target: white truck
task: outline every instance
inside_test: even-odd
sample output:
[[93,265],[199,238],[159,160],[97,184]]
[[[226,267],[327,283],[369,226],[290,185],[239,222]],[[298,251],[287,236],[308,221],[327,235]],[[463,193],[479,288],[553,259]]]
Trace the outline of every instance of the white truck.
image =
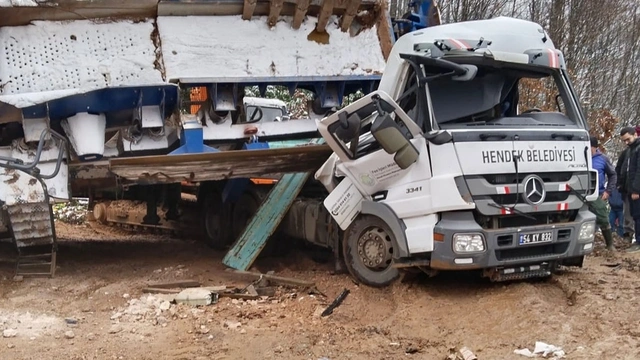
[[[323,203],[343,231],[342,250],[347,269],[360,282],[373,286],[384,286],[393,282],[403,267],[417,267],[430,274],[443,270],[481,270],[483,275],[495,281],[550,276],[558,265],[582,266],[583,257],[593,250],[595,218],[585,203],[597,197],[597,173],[592,170],[587,122],[567,73],[563,56],[540,25],[526,21],[501,17],[495,19],[441,25],[410,33],[397,40],[390,55],[378,90],[322,120],[318,130],[335,153],[315,175],[330,193]],[[544,94],[539,91],[525,99],[525,94],[537,82],[555,97],[554,111],[543,111]],[[530,108],[532,101],[538,101],[539,106]]]

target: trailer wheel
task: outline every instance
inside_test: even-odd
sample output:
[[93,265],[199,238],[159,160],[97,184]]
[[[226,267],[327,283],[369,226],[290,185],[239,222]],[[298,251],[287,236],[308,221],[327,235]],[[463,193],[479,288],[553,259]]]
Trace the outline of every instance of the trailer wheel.
[[232,241],[225,218],[224,206],[220,195],[216,192],[210,192],[206,197],[203,206],[205,236],[208,245],[215,249],[225,249]]
[[345,233],[343,239],[343,251],[346,266],[350,274],[361,283],[374,287],[384,287],[389,285],[395,281],[399,276],[399,270],[392,267],[393,244],[395,241],[393,234],[385,222],[377,217],[369,215],[360,215],[351,225],[349,229]]

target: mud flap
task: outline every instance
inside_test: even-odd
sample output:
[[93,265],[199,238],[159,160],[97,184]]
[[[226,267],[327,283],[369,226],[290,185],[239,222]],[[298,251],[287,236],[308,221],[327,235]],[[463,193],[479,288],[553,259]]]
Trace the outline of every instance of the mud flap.
[[577,257],[573,257],[565,259],[561,261],[560,265],[570,267],[578,267],[582,268],[583,266],[584,260],[584,256],[579,256]]

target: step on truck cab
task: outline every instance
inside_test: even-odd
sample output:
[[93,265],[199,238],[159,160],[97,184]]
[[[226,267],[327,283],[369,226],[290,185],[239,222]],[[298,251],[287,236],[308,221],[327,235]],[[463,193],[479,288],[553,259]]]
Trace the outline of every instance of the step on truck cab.
[[318,129],[334,153],[315,175],[330,193],[323,204],[343,231],[342,249],[348,271],[360,282],[374,286],[384,286],[394,282],[402,267],[417,267],[430,274],[443,270],[479,270],[493,281],[549,276],[559,265],[582,266],[582,259],[593,250],[595,218],[585,203],[596,199],[597,173],[592,170],[587,122],[567,73],[563,56],[541,26],[527,21],[500,17],[495,19],[441,25],[406,34],[394,44],[378,90],[322,120]]

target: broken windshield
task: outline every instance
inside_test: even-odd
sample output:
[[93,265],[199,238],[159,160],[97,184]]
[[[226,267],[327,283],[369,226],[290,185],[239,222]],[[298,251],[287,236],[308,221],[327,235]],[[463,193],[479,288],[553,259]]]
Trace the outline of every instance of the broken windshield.
[[[446,59],[461,64],[473,64],[479,68],[475,77],[468,81],[457,81],[449,77],[439,77],[428,82],[434,117],[439,127],[443,129],[461,127],[489,125],[524,126],[559,126],[582,127],[579,112],[574,106],[566,106],[572,103],[569,96],[570,90],[559,70],[532,65],[508,63],[485,58],[471,57],[457,57]],[[401,105],[410,116],[415,119],[415,99],[405,99]],[[405,89],[415,85],[413,69],[411,69]],[[430,75],[427,69],[425,76]]]

